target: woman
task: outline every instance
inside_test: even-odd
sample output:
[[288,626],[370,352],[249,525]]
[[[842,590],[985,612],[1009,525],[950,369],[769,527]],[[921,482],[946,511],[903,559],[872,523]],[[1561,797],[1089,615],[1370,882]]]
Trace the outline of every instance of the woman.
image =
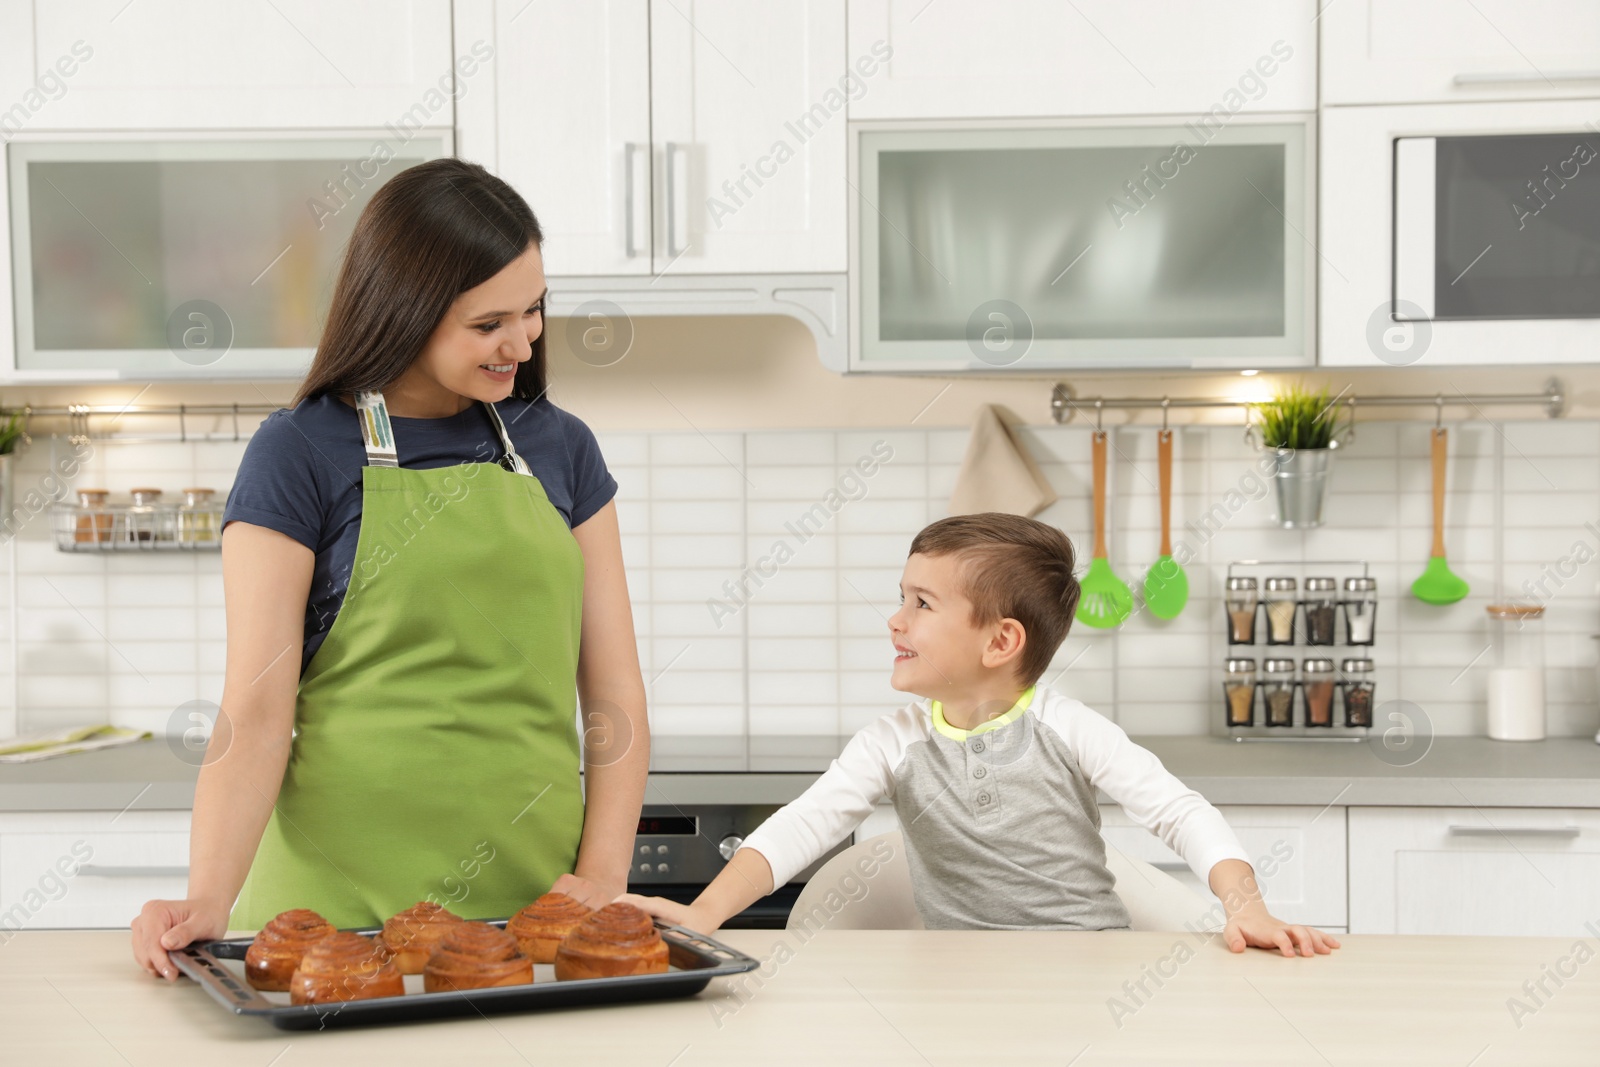
[[[426,898],[467,917],[506,916],[552,887],[598,907],[625,890],[650,753],[644,699],[613,499],[616,486],[586,425],[545,400],[544,281],[539,224],[517,192],[476,165],[442,158],[407,169],[378,190],[358,221],[334,291],[325,332],[293,408],[272,414],[250,442],[229,498],[222,537],[228,647],[223,705],[195,791],[188,900],[150,900],[132,924],[134,956],[149,972],[175,978],[165,951],[233,929],[254,929],[289,907],[312,907],[339,927],[369,925]],[[574,695],[584,708],[583,784]]]

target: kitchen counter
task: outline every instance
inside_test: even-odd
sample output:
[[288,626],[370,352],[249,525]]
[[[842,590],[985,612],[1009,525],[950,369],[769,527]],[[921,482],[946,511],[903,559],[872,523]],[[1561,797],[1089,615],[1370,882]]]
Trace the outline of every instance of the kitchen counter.
[[[698,997],[683,1000],[319,1032],[282,1032],[261,1021],[232,1017],[186,979],[170,985],[136,971],[125,932],[25,931],[0,946],[0,1030],[8,1063],[53,1065],[290,1064],[565,1064],[682,1067],[701,1064],[949,1064],[987,1062],[1083,1067],[1101,1064],[1347,1065],[1594,1065],[1600,1035],[1600,963],[1583,963],[1546,996],[1523,991],[1542,971],[1574,971],[1574,942],[1567,939],[1349,936],[1332,956],[1292,960],[1254,949],[1238,957],[1196,934],[1032,932],[822,931],[807,941],[783,931],[726,931],[717,936],[768,963],[752,975],[716,980]],[[1530,1010],[1514,1018],[1513,997]]]
[[[1370,743],[1269,741],[1237,742],[1223,738],[1153,736],[1134,739],[1155,753],[1172,772],[1216,804],[1573,807],[1600,808],[1600,746],[1587,739],[1556,739],[1539,742],[1498,742],[1483,738],[1437,737],[1426,755],[1412,766],[1396,767],[1381,760]],[[0,765],[0,811],[183,810],[191,807],[198,768],[179,758],[161,738],[120,748],[74,755],[32,764]],[[775,772],[659,772],[651,774],[646,804],[787,803],[816,779],[818,770]]]

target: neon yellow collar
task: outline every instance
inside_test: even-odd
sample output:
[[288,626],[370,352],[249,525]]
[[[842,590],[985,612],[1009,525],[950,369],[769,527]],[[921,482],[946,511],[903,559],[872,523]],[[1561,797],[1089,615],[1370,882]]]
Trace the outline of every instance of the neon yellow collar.
[[1031,686],[1021,694],[1011,709],[997,717],[982,723],[970,730],[964,730],[950,725],[944,717],[942,703],[936,700],[930,702],[930,706],[934,727],[940,733],[958,742],[964,742],[968,737],[991,731],[1015,721],[1023,715],[1031,705],[1036,691],[1036,686]]

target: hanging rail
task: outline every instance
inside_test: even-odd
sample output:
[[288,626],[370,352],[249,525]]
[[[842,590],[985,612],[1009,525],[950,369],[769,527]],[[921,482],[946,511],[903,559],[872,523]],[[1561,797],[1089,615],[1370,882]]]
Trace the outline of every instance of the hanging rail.
[[[99,405],[79,404],[6,407],[0,409],[0,418],[22,413],[29,422],[35,418],[63,418],[68,420],[67,436],[70,441],[115,440],[120,443],[199,442],[239,441],[244,439],[239,420],[240,415],[266,415],[280,409],[283,405],[267,403],[203,403],[167,405]],[[114,420],[130,416],[176,418],[179,428],[176,434],[158,434],[135,437],[113,432],[93,433],[90,420],[96,417],[110,417]],[[232,422],[229,432],[190,432],[187,419],[198,416],[228,416]]]
[[[1565,413],[1567,397],[1564,384],[1559,378],[1547,379],[1544,392],[1527,394],[1456,394],[1359,396],[1342,393],[1331,402],[1347,406],[1353,412],[1359,407],[1435,407],[1437,417],[1442,417],[1442,409],[1447,406],[1466,406],[1470,407],[1532,405],[1542,406],[1547,417],[1556,418]],[[1158,409],[1164,411],[1179,408],[1249,408],[1263,401],[1228,398],[1136,397],[1109,398],[1103,397],[1078,397],[1067,383],[1057,383],[1052,390],[1050,405],[1055,423],[1065,423],[1071,420],[1075,411],[1098,416],[1105,410]]]

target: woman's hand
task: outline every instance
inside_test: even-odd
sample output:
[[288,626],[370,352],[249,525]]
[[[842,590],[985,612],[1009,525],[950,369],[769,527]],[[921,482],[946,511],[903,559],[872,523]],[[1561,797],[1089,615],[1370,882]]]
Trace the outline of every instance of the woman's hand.
[[572,874],[562,874],[553,885],[550,891],[563,893],[592,909],[598,909],[615,900],[626,890],[626,883],[607,884],[595,879],[591,879]]
[[226,931],[230,912],[228,907],[197,900],[152,900],[147,902],[131,924],[133,954],[136,961],[151,975],[175,981],[179,974],[168,958],[166,951],[180,949],[195,941],[220,938]]
[[1239,953],[1250,947],[1269,949],[1277,948],[1285,957],[1294,958],[1297,950],[1301,956],[1310,957],[1316,954],[1327,954],[1341,945],[1336,937],[1311,927],[1284,923],[1273,916],[1263,907],[1245,910],[1229,919],[1224,930],[1224,939],[1230,951]]
[[716,931],[720,925],[712,915],[699,911],[692,905],[686,905],[661,897],[624,893],[617,900],[635,905],[654,917],[702,934],[710,934]]

